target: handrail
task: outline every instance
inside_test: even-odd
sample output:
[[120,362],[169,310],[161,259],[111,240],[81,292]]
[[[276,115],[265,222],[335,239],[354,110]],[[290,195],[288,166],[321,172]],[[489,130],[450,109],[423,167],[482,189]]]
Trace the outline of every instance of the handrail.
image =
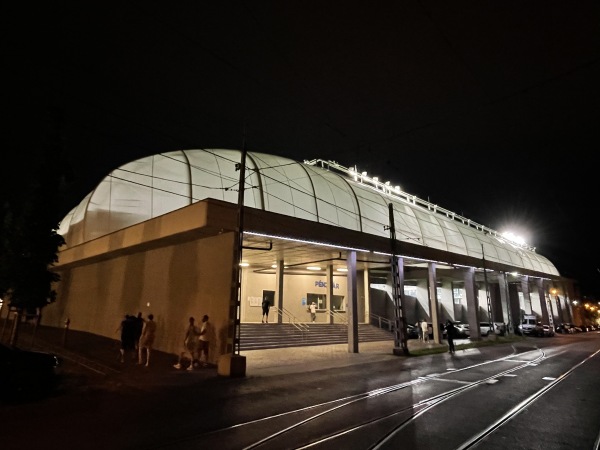
[[287,318],[288,322],[301,332],[309,331],[309,326],[297,320],[297,318],[287,310],[284,308],[275,307],[277,314],[283,318]]
[[387,318],[371,313],[370,314],[370,319],[374,319],[378,323],[378,327],[381,328],[385,328],[381,325],[386,325],[388,330],[393,333],[394,326],[394,322],[391,320]]
[[329,313],[329,315],[338,321],[347,326],[349,325],[348,321],[347,316],[336,311],[330,310]]

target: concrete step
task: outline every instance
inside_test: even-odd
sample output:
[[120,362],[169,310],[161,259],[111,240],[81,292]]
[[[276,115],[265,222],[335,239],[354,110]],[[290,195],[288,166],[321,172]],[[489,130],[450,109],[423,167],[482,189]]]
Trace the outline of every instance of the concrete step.
[[[301,331],[293,325],[284,323],[265,324],[259,323],[253,324],[245,323],[240,326],[240,350],[247,350],[281,348],[348,343],[348,327],[344,324],[319,324],[313,323],[307,324],[307,331]],[[369,342],[393,340],[393,336],[390,332],[368,324],[359,324],[359,342]]]

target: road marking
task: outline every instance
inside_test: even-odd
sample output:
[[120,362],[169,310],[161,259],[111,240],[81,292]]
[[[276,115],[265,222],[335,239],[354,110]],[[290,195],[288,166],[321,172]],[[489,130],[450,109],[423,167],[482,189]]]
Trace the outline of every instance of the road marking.
[[461,384],[472,384],[472,382],[459,380],[455,380],[439,378],[435,378],[434,380],[436,381],[440,381],[452,383]]
[[531,363],[528,365],[532,366],[536,366],[539,364],[535,363]]
[[542,378],[543,380],[552,381],[556,379],[557,378],[553,377],[544,377]]
[[454,368],[448,368],[445,370],[450,371],[455,371],[458,369]]
[[500,380],[494,379],[490,379],[492,380],[489,380],[485,383],[488,384],[494,384],[498,382]]
[[518,375],[514,374],[505,374],[502,376],[507,377],[515,377]]

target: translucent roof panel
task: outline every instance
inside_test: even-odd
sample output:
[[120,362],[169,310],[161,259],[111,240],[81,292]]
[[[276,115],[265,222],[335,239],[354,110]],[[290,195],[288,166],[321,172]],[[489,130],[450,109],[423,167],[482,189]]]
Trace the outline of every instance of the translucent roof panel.
[[357,200],[353,191],[349,185],[344,179],[329,171],[317,170],[310,166],[306,166],[305,168],[311,179],[314,188],[317,205],[318,214],[320,222],[338,226],[357,231],[360,231],[360,213]]
[[282,214],[313,221],[318,221],[317,207],[314,188],[310,178],[303,165],[296,162],[292,162],[288,159],[264,154],[253,153],[249,157],[256,165],[261,176],[265,210],[278,211]]
[[[453,213],[442,214],[436,210],[416,203],[414,196],[400,197],[343,173],[273,155],[248,151],[246,161],[244,202],[245,206],[385,237],[389,236],[389,204],[393,204],[393,210],[397,239],[442,250],[509,265],[555,275],[560,274],[549,260],[529,249],[519,247],[470,225],[466,219],[456,220]],[[64,218],[58,232],[64,236],[68,246],[73,246],[208,198],[238,203],[239,165],[242,153],[238,150],[220,149],[197,149],[170,152],[142,158],[119,167],[105,177],[89,195]]]

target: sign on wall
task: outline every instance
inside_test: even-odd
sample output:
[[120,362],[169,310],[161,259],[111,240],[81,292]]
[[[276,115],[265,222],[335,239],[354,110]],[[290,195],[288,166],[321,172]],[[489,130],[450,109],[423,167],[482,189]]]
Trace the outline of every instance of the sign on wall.
[[262,303],[262,298],[260,297],[248,297],[248,300],[249,306],[253,307],[251,306],[261,307]]

